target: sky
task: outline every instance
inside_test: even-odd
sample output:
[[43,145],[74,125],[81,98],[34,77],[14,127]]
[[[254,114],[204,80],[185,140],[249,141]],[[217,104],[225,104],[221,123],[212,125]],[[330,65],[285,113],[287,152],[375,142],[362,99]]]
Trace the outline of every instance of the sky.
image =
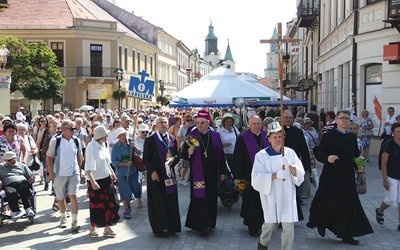
[[214,33],[218,39],[218,49],[221,54],[221,58],[224,58],[229,38],[229,42],[233,58],[236,63],[236,72],[249,72],[264,77],[264,68],[266,68],[266,54],[270,48],[270,44],[261,44],[260,39],[271,39],[275,27],[277,27],[277,23],[282,23],[283,36],[285,33],[286,27],[286,23],[297,17],[297,11],[296,0],[248,0],[244,1],[220,0],[200,0],[196,1],[190,0],[109,0],[120,7],[131,12],[156,26],[163,28],[165,31],[177,39],[182,41],[190,50],[197,48],[202,58],[205,50],[205,39],[208,34],[208,29],[211,20],[214,27]]

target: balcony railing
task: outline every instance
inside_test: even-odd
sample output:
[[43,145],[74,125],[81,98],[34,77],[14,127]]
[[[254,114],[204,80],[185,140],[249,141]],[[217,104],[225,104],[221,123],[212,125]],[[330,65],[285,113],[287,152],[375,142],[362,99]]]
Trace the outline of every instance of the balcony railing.
[[88,67],[80,66],[78,67],[70,67],[72,68],[67,67],[63,67],[59,68],[64,78],[65,77],[73,77],[92,78],[115,78],[115,75],[116,76],[114,72],[116,68],[98,67]]
[[320,11],[319,0],[301,0],[298,6],[298,26],[301,27],[308,27],[306,28],[312,27],[318,16]]

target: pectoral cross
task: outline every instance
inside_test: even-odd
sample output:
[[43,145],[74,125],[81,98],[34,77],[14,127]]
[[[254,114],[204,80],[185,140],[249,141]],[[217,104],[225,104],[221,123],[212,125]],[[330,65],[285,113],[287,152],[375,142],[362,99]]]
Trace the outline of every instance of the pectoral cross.
[[[285,45],[288,43],[296,43],[302,41],[299,39],[290,39],[282,38],[282,25],[283,24],[279,23],[277,24],[278,30],[278,39],[264,39],[260,40],[260,43],[278,43],[278,64],[279,80],[280,96],[280,100],[281,120],[282,124],[281,125],[283,129],[283,123],[284,119],[283,118],[283,110],[284,112],[283,103],[283,65],[281,51],[281,43],[285,43]],[[282,156],[284,156],[284,143],[282,140]]]
[[204,152],[204,157],[207,158],[207,151]]

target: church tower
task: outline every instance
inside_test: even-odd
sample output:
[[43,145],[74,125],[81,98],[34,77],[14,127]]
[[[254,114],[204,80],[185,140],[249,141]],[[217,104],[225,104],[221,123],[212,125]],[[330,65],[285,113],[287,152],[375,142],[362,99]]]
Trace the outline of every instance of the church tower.
[[[269,78],[278,79],[279,70],[278,67],[278,44],[276,43],[271,43],[270,46],[270,52],[267,52],[266,56],[267,66],[264,70],[265,78]],[[272,39],[278,39],[278,33],[276,27],[275,28],[273,34],[271,38]]]
[[228,43],[224,59],[224,67],[225,67],[233,71],[234,73],[235,71],[235,62],[234,62],[230,47],[229,40],[228,38]]
[[209,28],[209,32],[205,40],[205,45],[204,60],[208,62],[212,65],[215,66],[220,62],[220,58],[221,54],[218,50],[218,38],[215,36],[214,31],[214,25],[213,27],[211,20],[210,23]]

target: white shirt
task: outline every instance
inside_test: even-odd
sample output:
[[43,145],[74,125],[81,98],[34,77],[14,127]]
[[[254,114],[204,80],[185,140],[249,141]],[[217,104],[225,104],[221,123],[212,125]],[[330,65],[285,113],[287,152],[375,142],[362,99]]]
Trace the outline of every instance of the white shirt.
[[390,125],[386,125],[385,128],[386,133],[387,135],[391,135],[392,134],[391,131],[391,127],[396,121],[396,116],[393,112],[393,114],[391,118],[390,115],[387,115],[386,119],[387,120],[385,121],[390,123]]
[[77,150],[74,138],[71,138],[69,141],[63,137],[61,137],[60,145],[57,149],[57,157],[56,154],[55,149],[57,137],[54,135],[50,141],[49,148],[46,155],[51,157],[55,157],[54,166],[53,165],[53,170],[57,176],[71,176],[80,174],[80,168],[77,159],[77,155],[82,155],[82,148],[80,140],[78,138],[79,148]]
[[111,158],[110,153],[108,148],[106,148],[104,144],[100,145],[97,141],[92,139],[92,140],[87,146],[85,153],[85,171],[90,170],[95,180],[103,179],[110,176],[110,168]]
[[251,184],[260,194],[265,223],[276,223],[285,222],[290,223],[298,221],[298,217],[296,201],[296,190],[295,186],[299,186],[304,180],[304,169],[300,160],[291,148],[285,147],[285,157],[287,157],[292,166],[296,167],[296,176],[293,176],[287,167],[285,170],[288,177],[284,181],[281,179],[272,180],[272,174],[278,172],[282,167],[282,155],[278,155],[270,156],[264,148],[256,154],[251,175]]
[[223,147],[224,153],[227,154],[233,154],[236,142],[237,137],[239,134],[239,130],[238,132],[234,126],[230,129],[233,131],[229,132],[226,128],[222,127],[218,128],[217,131],[220,135],[220,136],[222,143],[223,144],[228,143],[232,144],[231,145],[227,147]]

